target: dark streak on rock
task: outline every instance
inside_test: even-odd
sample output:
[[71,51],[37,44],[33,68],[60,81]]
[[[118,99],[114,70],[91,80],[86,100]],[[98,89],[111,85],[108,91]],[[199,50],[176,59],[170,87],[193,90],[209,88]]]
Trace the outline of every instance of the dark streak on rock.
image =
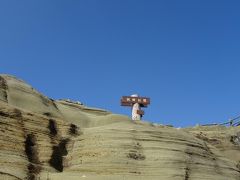
[[141,172],[135,171],[131,171],[128,173],[140,174],[141,174]]
[[79,128],[78,126],[74,124],[70,124],[69,133],[69,134],[73,136],[77,136],[80,135]]
[[239,170],[240,172],[240,161],[239,161],[236,166]]
[[126,156],[129,158],[136,160],[145,160],[146,157],[140,153],[135,152],[131,152]]
[[48,128],[50,132],[50,135],[53,137],[57,135],[57,126],[56,122],[52,119],[49,120]]
[[53,115],[49,112],[44,112],[43,115],[50,117]]
[[52,99],[50,99],[53,105],[58,112],[59,110],[54,100]]
[[142,151],[142,147],[140,143],[138,142],[135,144],[134,144],[132,148],[127,155],[128,158],[136,160],[145,160],[146,158]]
[[63,172],[63,167],[64,169],[63,162],[63,156],[65,156],[69,153],[68,152],[66,147],[69,141],[69,139],[62,139],[58,145],[57,146],[53,146],[52,150],[53,150],[51,157],[50,161],[49,159],[49,164],[53,167],[60,172]]
[[4,78],[0,76],[0,88],[2,88],[3,89],[4,97],[8,103],[8,96],[7,92],[8,88],[7,82]]
[[2,111],[0,111],[0,116],[6,117],[10,117],[8,116],[10,115]]
[[28,174],[27,179],[30,180],[35,180],[38,173],[39,174],[41,170],[41,168],[40,163],[38,155],[36,140],[36,138],[34,134],[27,134],[25,142],[25,152],[29,161],[28,168]]
[[191,150],[187,148],[185,151],[185,155],[186,153],[189,157],[187,161],[186,162],[185,172],[184,176],[184,180],[189,180],[190,178],[191,169],[190,166],[192,164],[193,160],[193,154],[194,154]]
[[20,110],[19,109],[15,109],[11,112],[7,112],[9,113],[2,111],[0,111],[0,116],[14,118],[22,119],[22,114]]
[[28,158],[29,162],[34,163],[39,163],[38,155],[37,150],[36,139],[34,134],[28,134],[25,141],[25,152]]
[[42,168],[41,167],[40,165],[29,163],[28,168],[28,180],[35,180],[36,179],[36,175],[40,173]]
[[18,109],[14,109],[13,113],[14,114],[10,116],[12,116],[19,119],[22,119],[22,112]]
[[185,173],[184,180],[189,180],[190,168],[188,167],[185,168]]

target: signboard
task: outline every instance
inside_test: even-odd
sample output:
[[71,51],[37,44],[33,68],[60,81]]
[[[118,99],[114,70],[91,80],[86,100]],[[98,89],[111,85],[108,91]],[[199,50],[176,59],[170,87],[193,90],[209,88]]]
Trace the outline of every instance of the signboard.
[[127,96],[123,96],[121,99],[121,105],[124,106],[133,106],[133,104],[138,103],[139,103],[141,107],[147,107],[150,103],[150,98],[144,97],[135,97]]

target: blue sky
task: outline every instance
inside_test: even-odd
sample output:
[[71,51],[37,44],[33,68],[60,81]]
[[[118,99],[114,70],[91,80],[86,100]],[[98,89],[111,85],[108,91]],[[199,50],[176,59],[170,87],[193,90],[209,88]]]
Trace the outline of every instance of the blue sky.
[[240,18],[240,1],[203,0],[199,1],[185,0],[94,0],[64,0],[30,0],[26,1],[12,0],[2,0],[0,4],[0,72],[14,75],[24,80],[44,94],[54,99],[65,98],[81,101],[88,105],[107,109],[117,113],[130,115],[130,109],[119,106],[119,101],[122,95],[130,95],[134,93],[150,97],[152,101],[151,105],[146,109],[144,119],[154,122],[179,126],[187,126],[191,125],[225,121],[240,114]]

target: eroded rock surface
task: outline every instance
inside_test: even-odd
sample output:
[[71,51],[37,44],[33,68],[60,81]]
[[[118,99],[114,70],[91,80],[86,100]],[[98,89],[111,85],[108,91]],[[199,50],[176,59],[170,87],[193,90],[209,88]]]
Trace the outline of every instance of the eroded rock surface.
[[52,100],[41,94],[26,83],[11,76],[5,75],[0,75],[0,179],[50,179],[57,180],[66,179],[73,180],[81,179],[124,180],[128,179],[171,180],[240,180],[240,148],[238,136],[240,131],[239,127],[198,127],[182,129],[177,129],[149,123],[145,122],[134,122],[125,116],[113,114],[107,111],[99,109],[87,107],[80,103],[74,103],[62,100],[58,101]]

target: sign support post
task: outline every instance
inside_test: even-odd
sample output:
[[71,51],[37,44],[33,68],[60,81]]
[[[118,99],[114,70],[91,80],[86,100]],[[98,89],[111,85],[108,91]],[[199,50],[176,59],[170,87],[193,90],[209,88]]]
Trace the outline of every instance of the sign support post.
[[129,96],[123,96],[121,99],[121,106],[128,106],[132,107],[132,120],[141,120],[143,115],[144,115],[144,111],[140,109],[142,108],[140,107],[147,107],[150,103],[150,98],[144,97],[140,97],[136,94]]

